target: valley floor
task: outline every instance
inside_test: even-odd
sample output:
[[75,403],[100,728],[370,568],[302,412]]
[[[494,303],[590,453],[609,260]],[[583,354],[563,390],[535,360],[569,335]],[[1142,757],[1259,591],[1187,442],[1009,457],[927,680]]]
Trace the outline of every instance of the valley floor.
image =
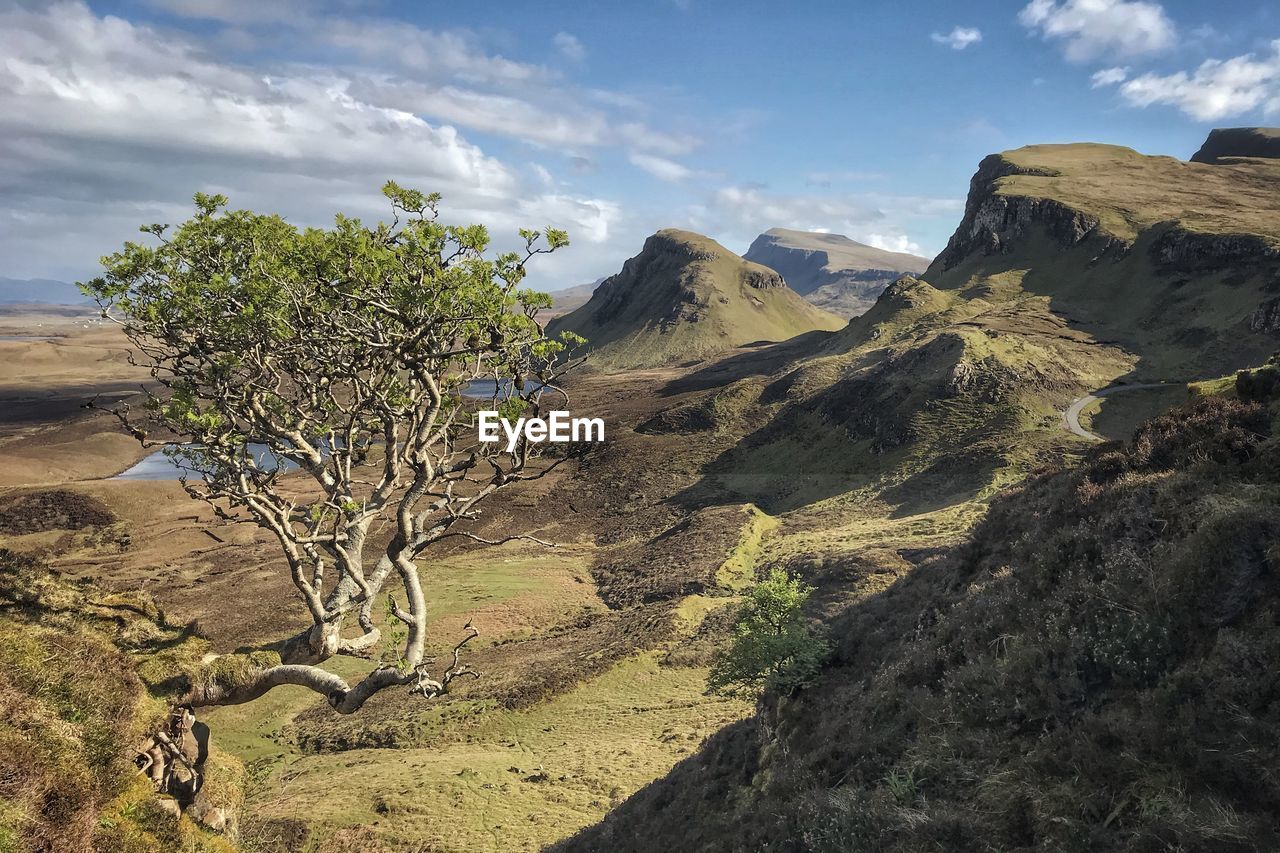
[[[902,510],[867,488],[842,490],[816,479],[811,497],[763,510],[748,500],[753,484],[718,479],[716,463],[760,423],[735,394],[780,366],[773,350],[754,347],[715,364],[612,376],[585,374],[573,383],[575,413],[606,417],[611,441],[599,454],[488,505],[479,533],[518,529],[558,543],[554,550],[519,542],[491,549],[456,547],[422,561],[421,572],[432,597],[433,640],[442,652],[470,619],[482,635],[469,649],[483,678],[434,703],[387,692],[352,718],[337,718],[308,691],[283,687],[250,704],[205,713],[216,744],[245,762],[249,773],[241,842],[250,850],[534,850],[585,827],[697,749],[704,739],[753,712],[750,703],[708,695],[704,684],[711,652],[726,635],[723,610],[762,567],[784,565],[817,587],[816,606],[831,613],[891,585],[939,548],[956,543],[982,515],[984,495]],[[51,341],[0,341],[6,372],[0,375],[0,395],[12,403],[0,432],[0,547],[43,556],[55,571],[111,589],[148,591],[173,620],[196,622],[216,653],[267,643],[294,633],[302,615],[268,538],[251,528],[223,525],[205,506],[191,502],[175,482],[102,479],[133,465],[143,453],[103,416],[82,412],[75,403],[100,386],[122,394],[139,383],[111,330],[80,326]],[[663,418],[711,399],[718,421],[695,436],[663,425]],[[86,523],[76,515],[81,504],[105,511],[111,522]],[[371,662],[346,657],[337,664],[347,676],[371,667]],[[1068,447],[1073,440],[1062,431],[1052,441]],[[280,625],[281,607],[299,619]]]

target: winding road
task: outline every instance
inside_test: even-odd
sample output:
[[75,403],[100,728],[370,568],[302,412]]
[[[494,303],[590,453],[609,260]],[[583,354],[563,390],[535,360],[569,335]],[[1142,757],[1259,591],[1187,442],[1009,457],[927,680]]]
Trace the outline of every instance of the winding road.
[[1162,382],[1141,384],[1118,385],[1095,391],[1075,399],[1063,413],[1062,423],[1064,427],[1074,434],[1088,440],[1101,442],[1107,439],[1084,428],[1079,421],[1079,417],[1083,410],[1093,402],[1110,395],[1123,392],[1182,386],[1187,383]]

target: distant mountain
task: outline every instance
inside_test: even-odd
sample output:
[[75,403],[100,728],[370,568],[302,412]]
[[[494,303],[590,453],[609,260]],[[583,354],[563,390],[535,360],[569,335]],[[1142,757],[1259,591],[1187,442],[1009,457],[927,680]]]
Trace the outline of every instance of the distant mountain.
[[792,291],[775,271],[747,261],[705,236],[668,228],[646,239],[642,252],[626,262],[621,272],[602,282],[585,305],[549,324],[552,334],[567,329],[587,337],[595,361],[617,367],[655,366],[696,360],[739,345],[762,340],[777,341],[818,329],[835,330],[845,325],[841,318],[814,307]]
[[779,272],[791,288],[819,307],[845,317],[857,316],[869,309],[886,286],[905,273],[920,274],[930,265],[928,259],[910,254],[886,251],[854,241],[842,235],[774,228],[757,237],[744,257]]
[[91,302],[71,283],[47,279],[17,279],[0,277],[0,303],[7,304],[23,303],[34,304],[55,304],[70,305],[87,304]]
[[592,282],[578,285],[550,292],[554,304],[543,316],[551,318],[561,316],[575,310],[585,304],[591,297],[595,290],[605,279],[601,278]]

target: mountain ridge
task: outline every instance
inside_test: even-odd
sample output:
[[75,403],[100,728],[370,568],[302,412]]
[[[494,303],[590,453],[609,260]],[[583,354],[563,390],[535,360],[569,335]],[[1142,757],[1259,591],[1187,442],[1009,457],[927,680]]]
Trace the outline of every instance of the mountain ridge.
[[817,329],[833,331],[845,325],[841,319],[811,305],[790,289],[775,271],[741,258],[707,236],[677,229],[663,229],[648,238],[640,253],[626,261],[621,272],[602,281],[585,305],[551,321],[547,329],[552,335],[568,329],[586,337],[593,361],[615,367],[647,367],[695,360],[748,343],[783,340]]
[[855,316],[867,310],[886,286],[903,273],[920,274],[928,267],[929,259],[909,254],[885,250],[854,241],[842,235],[819,232],[806,232],[783,228],[772,228],[757,237],[743,257],[773,269],[783,276],[791,287],[811,302],[842,316]]
[[[1280,410],[1278,356],[1257,370],[1280,345],[1280,163],[1257,158],[1195,164],[1109,145],[1027,147],[985,158],[974,176],[964,216],[944,253],[921,276],[898,278],[869,311],[760,383],[770,420],[716,461],[726,487],[788,520],[788,551],[775,541],[769,555],[815,589],[810,617],[827,625],[835,652],[809,688],[761,698],[755,717],[717,732],[687,761],[554,850],[820,851],[871,850],[1274,850],[1280,789],[1264,769],[1274,766],[1280,684],[1257,665],[1275,650],[1280,563]],[[1090,447],[1061,427],[1061,408],[1086,390],[1145,378],[1184,381],[1191,405],[1155,416],[1120,441]],[[927,531],[928,541],[901,545],[906,529]]]

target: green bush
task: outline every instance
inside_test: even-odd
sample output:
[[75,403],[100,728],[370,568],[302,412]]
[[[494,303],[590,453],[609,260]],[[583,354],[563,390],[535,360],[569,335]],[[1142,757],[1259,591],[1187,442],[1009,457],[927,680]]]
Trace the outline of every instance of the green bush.
[[803,609],[813,589],[779,569],[774,569],[767,578],[752,587],[737,615],[731,644],[714,659],[708,681],[710,691],[728,694],[754,694],[763,690],[786,695],[809,683],[827,655],[828,645],[803,615]]

